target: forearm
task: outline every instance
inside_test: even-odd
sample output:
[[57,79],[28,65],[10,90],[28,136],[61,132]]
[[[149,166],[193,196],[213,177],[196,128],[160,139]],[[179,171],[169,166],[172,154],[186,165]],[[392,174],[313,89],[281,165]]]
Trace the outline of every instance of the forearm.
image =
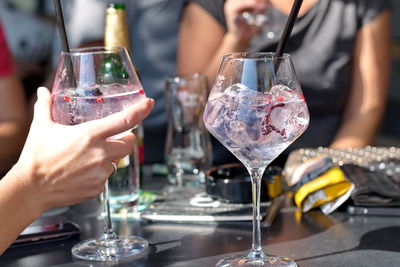
[[6,173],[12,166],[17,160],[19,156],[26,138],[27,132],[27,128],[25,122],[13,121],[9,121],[7,122],[0,122],[0,148],[1,146],[0,155],[0,173]]
[[383,108],[375,108],[377,109],[372,109],[367,112],[349,117],[344,121],[342,125],[331,144],[332,149],[333,148],[361,147],[374,144],[375,140],[383,114]]
[[233,36],[228,33],[224,35],[224,36],[221,44],[217,50],[214,54],[211,61],[204,69],[200,70],[201,73],[206,75],[208,78],[211,85],[214,83],[218,69],[219,66],[222,58],[225,54],[229,53],[246,51],[248,47],[248,42],[242,42],[238,40]]
[[373,144],[382,118],[386,107],[390,68],[390,51],[389,47],[390,39],[390,13],[387,10],[374,20],[370,22],[361,29],[357,35],[353,58],[352,79],[352,84],[342,126],[339,130],[331,147],[339,148],[348,147],[358,147]]
[[18,158],[25,140],[27,134],[28,128],[27,109],[24,91],[20,82],[16,76],[14,75],[6,77],[0,79],[0,173],[5,173],[15,162]]
[[[189,3],[186,7],[181,19],[179,34],[179,41],[177,57],[177,67],[178,73],[192,73],[197,72],[205,75],[208,77],[210,84],[214,83],[217,71],[223,54],[247,50],[248,45],[252,37],[256,33],[254,29],[245,24],[239,26],[234,23],[230,26],[228,24],[228,30],[224,29],[222,25],[212,17],[209,13],[196,3]],[[230,1],[236,11],[229,11],[230,15],[226,19],[230,21],[237,16],[244,7],[234,7],[237,6],[246,5],[246,1]],[[212,32],[212,38],[209,37]]]
[[41,212],[39,205],[36,205],[37,199],[32,198],[37,195],[32,193],[32,188],[22,182],[14,168],[0,181],[0,253],[1,255],[26,227],[40,216]]

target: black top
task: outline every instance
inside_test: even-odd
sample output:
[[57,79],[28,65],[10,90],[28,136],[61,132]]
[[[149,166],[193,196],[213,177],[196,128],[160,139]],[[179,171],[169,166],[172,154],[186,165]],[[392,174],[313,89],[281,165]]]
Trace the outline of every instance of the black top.
[[[310,111],[311,119],[308,129],[290,148],[328,146],[332,141],[341,122],[350,88],[351,57],[354,47],[356,34],[362,26],[371,21],[389,7],[389,0],[319,0],[308,12],[298,19],[286,48],[285,53],[291,54]],[[275,51],[280,36],[288,16],[273,8],[270,13],[274,21],[269,25],[264,26],[263,32],[252,40],[249,51]],[[225,0],[192,0],[200,5],[226,29],[223,7]]]

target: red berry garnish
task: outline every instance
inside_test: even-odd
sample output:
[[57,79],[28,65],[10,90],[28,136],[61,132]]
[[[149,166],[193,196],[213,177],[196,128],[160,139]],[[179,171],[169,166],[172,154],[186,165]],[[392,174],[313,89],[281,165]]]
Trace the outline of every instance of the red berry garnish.
[[70,97],[66,96],[63,96],[62,99],[63,101],[68,102],[70,101]]
[[102,102],[102,98],[101,97],[97,97],[96,100],[97,103],[101,103]]
[[284,97],[283,96],[279,96],[276,98],[278,102],[279,100],[280,102],[284,100]]
[[139,93],[139,94],[143,95],[144,94],[144,90],[140,90]]

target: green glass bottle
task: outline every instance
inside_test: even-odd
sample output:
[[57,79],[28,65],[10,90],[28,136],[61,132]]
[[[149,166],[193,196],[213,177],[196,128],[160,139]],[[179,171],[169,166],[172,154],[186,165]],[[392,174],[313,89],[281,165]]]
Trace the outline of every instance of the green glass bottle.
[[126,71],[118,56],[114,54],[111,54],[106,57],[105,57],[104,61],[99,70],[99,74],[103,74],[98,78],[103,80],[102,81],[103,84],[120,83],[124,83],[125,79],[129,78],[129,74]]
[[[116,3],[110,3],[106,11],[106,20],[104,42],[105,40],[105,46],[116,47],[125,47],[131,55],[131,49],[129,39],[129,35],[126,10],[124,4]],[[139,184],[142,184],[143,174],[143,158],[144,154],[143,143],[143,127],[141,123],[134,128],[134,133],[136,136],[136,143],[134,148],[133,159],[135,165],[134,169],[139,180]],[[123,79],[129,78],[124,68],[120,62],[114,58],[110,57],[105,60],[105,64],[101,67],[104,68],[104,79],[111,83],[124,80]],[[134,63],[132,62],[134,68],[140,80],[140,75]]]

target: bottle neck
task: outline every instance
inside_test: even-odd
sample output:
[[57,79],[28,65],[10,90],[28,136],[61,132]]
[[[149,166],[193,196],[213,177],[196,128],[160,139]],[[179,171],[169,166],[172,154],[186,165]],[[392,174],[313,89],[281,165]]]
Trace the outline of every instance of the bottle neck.
[[124,47],[129,51],[130,47],[129,40],[128,26],[126,17],[126,13],[124,9],[118,9],[111,7],[107,9],[106,17],[105,38],[105,46],[120,46]]

